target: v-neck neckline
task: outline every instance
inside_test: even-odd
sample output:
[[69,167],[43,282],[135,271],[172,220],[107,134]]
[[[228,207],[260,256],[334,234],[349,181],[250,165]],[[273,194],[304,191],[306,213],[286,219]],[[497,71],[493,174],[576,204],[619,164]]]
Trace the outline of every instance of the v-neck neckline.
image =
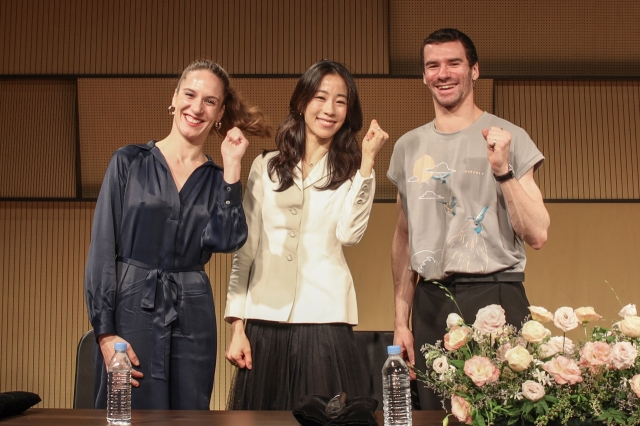
[[151,150],[152,154],[158,158],[163,166],[165,167],[170,177],[170,181],[173,183],[173,187],[177,194],[180,199],[184,198],[183,197],[183,193],[186,196],[189,192],[193,186],[193,178],[197,171],[204,166],[209,164],[213,161],[209,155],[205,154],[207,161],[206,161],[194,169],[189,175],[180,189],[179,190],[174,176],[162,151],[155,145],[155,141],[152,141],[153,145],[152,144]]

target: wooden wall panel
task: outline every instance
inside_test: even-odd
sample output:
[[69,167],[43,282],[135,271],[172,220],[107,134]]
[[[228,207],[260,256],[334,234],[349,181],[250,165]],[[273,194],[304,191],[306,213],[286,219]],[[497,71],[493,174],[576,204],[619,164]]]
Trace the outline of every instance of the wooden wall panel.
[[571,0],[559,1],[551,0],[529,1],[507,0],[461,0],[453,2],[442,0],[390,0],[390,48],[391,74],[413,75],[422,73],[419,57],[423,40],[432,32],[440,28],[451,27],[460,29],[472,38],[479,54],[481,75],[490,78],[506,76],[640,76],[640,51],[637,47],[637,24],[640,20],[640,9],[636,0]]
[[[171,117],[166,112],[176,83],[175,79],[79,79],[78,86],[82,182],[82,197],[96,197],[107,165],[112,154],[118,147],[133,143],[144,143],[151,139],[162,139],[170,131]],[[378,174],[376,198],[395,200],[397,190],[386,177],[386,173],[394,142],[404,133],[433,119],[434,111],[430,95],[420,79],[356,78],[364,114],[363,136],[371,120],[375,118],[390,135],[390,140],[379,153],[375,167]],[[275,129],[288,113],[289,99],[297,80],[290,78],[233,78],[232,83],[243,95],[246,100],[261,107]],[[253,159],[265,149],[274,149],[275,145],[272,139],[253,138],[244,159],[242,180],[245,181]],[[493,111],[493,82],[489,80],[479,80],[476,91],[478,104],[483,110]],[[218,136],[210,136],[205,150],[211,154],[216,162],[221,163]]]
[[0,168],[0,198],[36,197],[41,198],[57,198],[76,197],[75,168],[76,118],[76,90],[75,81],[5,80],[0,82],[0,157],[2,164]]
[[640,81],[525,81],[495,81],[496,114],[522,127],[527,131],[546,157],[545,163],[536,175],[545,198],[551,200],[640,199]]
[[89,0],[3,0],[2,5],[0,36],[5,42],[0,45],[0,75],[33,74],[117,74],[176,75],[195,58],[207,57],[218,61],[232,74],[301,74],[313,63],[322,58],[329,58],[343,63],[355,74],[387,74],[389,70],[389,13],[388,0],[265,0],[186,0],[182,1],[160,0],[106,0],[97,2]]
[[[76,348],[79,338],[89,327],[83,293],[83,278],[94,202],[0,202],[0,360],[0,392],[19,389],[38,393],[43,400],[39,407],[72,408]],[[640,208],[639,203],[593,204],[547,204],[552,220],[548,244],[540,251],[527,250],[528,257],[526,286],[530,302],[554,310],[561,306],[594,306],[605,318],[601,325],[610,325],[620,307],[604,281],[608,280],[625,303],[640,303],[640,288],[635,284],[640,273],[640,265],[635,259],[640,248],[640,228],[637,224]],[[395,204],[375,203],[365,237],[357,246],[344,249],[356,286],[360,319],[359,330],[391,330],[393,326],[393,293],[390,264],[390,243],[395,224]],[[224,409],[233,371],[223,357],[230,335],[229,327],[221,320],[225,305],[231,255],[215,255],[205,268],[212,281],[218,324],[218,362],[211,409]]]

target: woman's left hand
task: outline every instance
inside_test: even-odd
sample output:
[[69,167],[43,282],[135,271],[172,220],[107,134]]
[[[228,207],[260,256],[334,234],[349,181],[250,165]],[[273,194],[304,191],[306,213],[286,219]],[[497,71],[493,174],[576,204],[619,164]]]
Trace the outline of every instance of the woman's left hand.
[[231,184],[237,182],[240,178],[241,164],[241,160],[245,153],[249,143],[239,128],[235,127],[228,131],[221,145],[221,153],[223,162],[224,174],[224,181]]
[[361,176],[368,178],[371,174],[373,167],[375,158],[378,152],[384,144],[389,138],[388,134],[382,130],[377,120],[373,119],[370,126],[362,142],[362,157],[360,171]]

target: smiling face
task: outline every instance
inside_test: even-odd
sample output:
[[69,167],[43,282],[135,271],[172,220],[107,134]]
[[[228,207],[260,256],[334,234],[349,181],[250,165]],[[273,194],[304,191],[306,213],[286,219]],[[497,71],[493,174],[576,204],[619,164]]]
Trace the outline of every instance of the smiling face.
[[304,110],[305,130],[307,142],[314,140],[321,144],[331,143],[334,136],[343,125],[347,116],[348,106],[348,91],[345,82],[341,76],[334,74],[327,74],[323,78],[316,92],[313,97],[306,106]]
[[194,143],[203,143],[216,121],[220,121],[224,112],[224,84],[221,79],[208,70],[196,70],[188,73],[175,91],[172,104],[175,108],[172,132],[176,131],[187,140]]
[[436,108],[439,106],[448,109],[452,109],[467,101],[473,102],[473,81],[479,77],[479,67],[477,63],[470,67],[463,45],[458,41],[435,44],[427,44],[424,48],[424,63],[423,80],[432,94]]

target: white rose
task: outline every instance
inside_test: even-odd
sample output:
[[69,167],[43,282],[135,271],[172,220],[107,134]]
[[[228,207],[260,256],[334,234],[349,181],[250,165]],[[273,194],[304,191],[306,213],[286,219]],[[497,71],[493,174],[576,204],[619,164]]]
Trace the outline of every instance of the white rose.
[[527,342],[532,343],[542,343],[543,340],[551,335],[550,330],[546,329],[540,322],[532,320],[525,323],[522,328],[522,336]]
[[550,338],[547,342],[541,345],[540,350],[542,358],[547,358],[553,356],[557,354],[564,354],[569,355],[574,353],[576,348],[574,344],[571,339],[561,336],[555,336]]
[[617,342],[612,348],[610,353],[610,357],[611,363],[616,369],[620,370],[624,369],[628,369],[634,366],[638,353],[636,348],[629,342]]
[[579,321],[583,323],[601,319],[601,315],[597,314],[594,309],[595,308],[588,306],[590,307],[582,307],[578,308],[574,311]]
[[636,305],[634,304],[628,304],[621,309],[619,313],[619,316],[624,317],[622,318],[629,316],[637,316],[637,312]]
[[529,352],[523,346],[517,346],[506,351],[505,356],[507,362],[512,370],[516,372],[520,372],[526,370],[530,365],[533,358]]
[[447,318],[446,322],[447,326],[447,328],[451,329],[455,326],[460,326],[464,325],[464,321],[458,314],[454,313],[450,313]]
[[561,307],[555,312],[554,319],[554,324],[559,328],[565,332],[569,331],[576,328],[580,323],[573,309],[569,307]]
[[619,327],[622,332],[627,336],[633,338],[640,337],[640,317],[636,316],[627,316],[619,323]]
[[432,366],[435,372],[439,374],[444,374],[442,373],[448,372],[447,371],[449,367],[448,362],[446,356],[443,355],[443,356],[436,358],[433,362]]
[[529,308],[533,320],[543,323],[551,321],[554,317],[552,313],[542,307],[534,306],[529,306],[528,310]]
[[545,392],[544,387],[540,384],[536,382],[531,380],[526,380],[522,385],[522,393],[524,397],[534,402],[539,400],[545,396]]

